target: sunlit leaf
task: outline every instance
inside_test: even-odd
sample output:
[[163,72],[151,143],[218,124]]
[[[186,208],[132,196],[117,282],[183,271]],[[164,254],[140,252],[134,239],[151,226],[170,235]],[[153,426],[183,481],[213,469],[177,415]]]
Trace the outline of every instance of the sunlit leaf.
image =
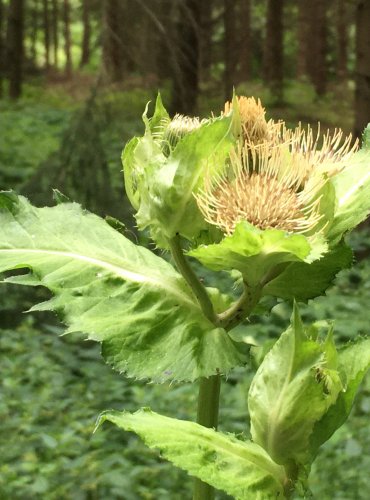
[[98,426],[107,420],[127,431],[134,432],[140,436],[149,447],[158,448],[163,456],[192,475],[197,477],[218,489],[223,490],[238,500],[245,500],[249,499],[264,500],[283,498],[283,486],[285,475],[283,467],[275,464],[264,450],[255,443],[240,441],[232,435],[214,431],[192,422],[178,420],[160,415],[147,409],[143,409],[133,414],[126,412],[109,411],[101,415]]
[[0,272],[18,268],[30,268],[30,275],[10,278],[9,281],[32,285],[43,285],[53,292],[55,297],[33,309],[53,310],[59,313],[68,326],[67,332],[83,332],[88,338],[102,343],[103,356],[116,369],[136,378],[150,378],[156,381],[171,380],[192,380],[200,376],[214,374],[218,370],[224,373],[243,361],[230,338],[224,330],[214,327],[203,315],[187,284],[171,265],[146,249],[135,245],[100,218],[83,210],[76,204],[66,203],[50,208],[36,208],[31,206],[26,199],[8,193],[0,194]]
[[288,464],[292,461],[299,464],[305,464],[309,456],[309,439],[315,424],[335,401],[342,386],[337,369],[337,363],[332,336],[330,331],[325,343],[317,342],[315,329],[306,330],[302,325],[297,308],[295,307],[290,328],[285,332],[266,355],[251,384],[248,402],[251,420],[251,430],[253,441],[262,446],[277,463]]

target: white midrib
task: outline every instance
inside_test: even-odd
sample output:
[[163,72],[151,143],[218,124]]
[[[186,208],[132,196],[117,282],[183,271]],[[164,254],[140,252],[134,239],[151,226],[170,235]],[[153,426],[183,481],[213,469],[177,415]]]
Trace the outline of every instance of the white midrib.
[[118,276],[127,281],[150,284],[158,287],[167,290],[178,297],[183,301],[187,302],[194,307],[197,305],[188,297],[176,288],[163,281],[160,280],[152,276],[144,275],[120,267],[105,261],[88,256],[71,252],[51,250],[19,248],[16,249],[0,249],[0,253],[19,253],[53,255],[78,260],[106,270]]

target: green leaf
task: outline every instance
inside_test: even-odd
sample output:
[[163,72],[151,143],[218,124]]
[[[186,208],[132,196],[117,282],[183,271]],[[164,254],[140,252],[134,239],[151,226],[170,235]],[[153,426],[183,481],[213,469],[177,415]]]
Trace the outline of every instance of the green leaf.
[[[231,117],[222,117],[203,124],[180,140],[168,158],[161,156],[154,151],[154,157],[147,161],[146,176],[141,188],[139,188],[142,196],[144,189],[147,194],[143,197],[136,217],[139,227],[143,229],[150,227],[154,235],[162,234],[169,239],[179,234],[188,239],[198,236],[202,230],[207,228],[207,224],[196,203],[194,193],[202,184],[205,171],[215,165],[223,165],[233,143],[231,131]],[[135,160],[140,163],[138,156]],[[163,242],[159,243],[163,246]]]
[[342,387],[336,367],[335,350],[330,330],[326,342],[320,344],[316,339],[317,333],[313,327],[306,331],[301,322],[296,305],[295,307],[290,328],[284,332],[265,357],[256,374],[250,387],[248,403],[251,420],[251,432],[253,440],[267,451],[274,461],[280,464],[288,464],[292,462],[299,464],[306,464],[309,458],[309,439],[315,423],[320,419],[337,397]]
[[332,283],[338,272],[343,269],[348,268],[353,264],[353,255],[352,250],[342,242],[328,253],[319,259],[310,264],[299,262],[292,263],[286,267],[281,274],[267,284],[263,290],[263,295],[270,295],[281,298],[288,299],[294,298],[298,301],[304,301],[324,294],[326,290]]
[[135,413],[108,411],[100,416],[97,426],[108,420],[124,430],[134,432],[140,436],[149,447],[159,449],[164,457],[192,475],[197,477],[218,489],[223,490],[238,500],[245,500],[250,499],[263,500],[283,498],[284,469],[273,462],[264,450],[254,443],[240,441],[233,436],[209,429],[192,422],[184,421],[162,416],[147,409],[143,409]]
[[233,234],[224,238],[220,243],[208,245],[202,245],[195,249],[190,251],[189,255],[196,258],[203,264],[213,270],[231,270],[235,269],[241,272],[248,283],[252,286],[262,283],[270,279],[272,275],[280,269],[281,265],[294,261],[303,261],[309,257],[311,251],[311,247],[306,237],[302,235],[291,235],[282,230],[274,229],[261,230],[245,221],[240,221],[237,225]]
[[362,143],[362,149],[366,150],[370,150],[370,123],[369,123],[363,132]]
[[153,135],[159,133],[163,127],[164,123],[169,123],[170,119],[169,115],[164,106],[161,97],[160,93],[158,93],[155,105],[154,113],[152,117],[149,122],[150,129]]
[[213,326],[204,316],[186,283],[170,264],[143,248],[135,245],[100,218],[83,210],[76,204],[65,203],[51,208],[33,208],[25,198],[0,194],[0,272],[12,269],[28,267],[31,271],[30,277],[10,278],[10,281],[32,285],[41,284],[52,291],[56,297],[34,308],[36,310],[55,310],[62,316],[69,327],[67,333],[79,331],[85,333],[88,338],[102,343],[103,356],[116,369],[136,378],[150,378],[156,381],[173,380],[193,380],[199,377],[214,374],[218,369],[225,374],[234,366],[244,361],[226,332]]
[[124,170],[125,188],[127,196],[129,200],[133,207],[137,210],[140,205],[140,193],[138,189],[139,180],[138,178],[137,167],[135,163],[135,150],[139,142],[139,138],[133,137],[126,145],[124,149],[121,157]]
[[6,209],[10,210],[15,209],[15,208],[17,204],[17,197],[15,193],[11,191],[3,191],[1,192],[2,196],[0,198],[0,209]]
[[339,241],[344,233],[354,228],[368,216],[370,212],[370,148],[364,147],[350,158],[349,163],[343,171],[333,177],[333,183],[336,191],[337,201],[337,205],[333,222],[329,227],[327,234],[328,238],[334,242]]
[[321,445],[330,438],[333,433],[347,420],[353,404],[357,390],[367,372],[370,368],[370,338],[363,338],[355,343],[348,344],[338,352],[338,360],[339,370],[345,382],[344,389],[340,392],[336,401],[315,425],[313,432],[310,438],[310,447],[313,457],[316,456],[318,450]]
[[53,189],[53,197],[54,201],[58,204],[71,202],[70,198],[69,198],[64,194],[57,189]]

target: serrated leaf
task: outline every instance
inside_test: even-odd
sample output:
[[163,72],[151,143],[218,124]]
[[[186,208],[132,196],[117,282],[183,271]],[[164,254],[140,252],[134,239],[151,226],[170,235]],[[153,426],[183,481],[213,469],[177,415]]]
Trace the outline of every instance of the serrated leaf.
[[281,274],[267,284],[263,290],[263,295],[270,295],[281,298],[290,299],[294,298],[298,301],[304,301],[324,294],[327,289],[331,284],[340,270],[350,267],[353,262],[353,254],[351,249],[342,242],[318,260],[310,264],[299,262],[292,263],[286,267]]
[[137,246],[112,228],[102,219],[81,209],[78,205],[65,203],[51,208],[35,208],[23,197],[12,197],[12,205],[8,206],[8,194],[0,195],[0,271],[27,267],[31,269],[31,277],[18,277],[18,283],[26,282],[30,285],[41,284],[52,291],[56,297],[41,305],[42,309],[55,310],[61,315],[69,327],[67,332],[84,332],[88,338],[102,343],[103,356],[116,369],[136,378],[149,378],[156,381],[171,380],[192,380],[215,373],[219,370],[224,373],[243,361],[232,341],[225,331],[212,325],[203,315],[187,284],[171,265],[144,248]]
[[285,465],[294,462],[298,464],[306,464],[309,458],[309,441],[314,425],[336,399],[342,387],[335,365],[335,358],[332,351],[333,345],[330,335],[325,343],[321,344],[309,336],[312,332],[312,328],[306,331],[301,322],[296,305],[290,327],[281,336],[264,358],[251,384],[248,401],[251,423],[251,432],[253,441],[262,446],[277,463]]
[[240,221],[237,225],[233,234],[224,238],[220,243],[208,245],[201,245],[197,248],[190,251],[189,255],[196,258],[204,265],[215,271],[236,269],[241,272],[251,286],[264,282],[272,274],[282,265],[294,261],[303,261],[310,256],[311,247],[306,237],[302,235],[289,234],[284,231],[276,229],[261,230],[245,221]]
[[283,485],[285,477],[284,469],[273,462],[264,450],[254,443],[240,441],[233,436],[209,429],[192,422],[184,421],[162,416],[147,409],[143,409],[135,413],[109,411],[101,415],[97,425],[100,426],[104,421],[108,420],[124,430],[134,432],[140,436],[149,447],[158,448],[163,456],[190,474],[231,495],[238,500],[245,500],[249,499],[264,500],[283,498]]
[[339,394],[335,402],[315,425],[310,440],[310,448],[313,457],[317,454],[319,447],[330,438],[333,433],[346,421],[350,413],[358,388],[367,372],[370,368],[370,338],[363,338],[356,342],[348,345],[338,351],[338,368],[345,382],[344,389]]

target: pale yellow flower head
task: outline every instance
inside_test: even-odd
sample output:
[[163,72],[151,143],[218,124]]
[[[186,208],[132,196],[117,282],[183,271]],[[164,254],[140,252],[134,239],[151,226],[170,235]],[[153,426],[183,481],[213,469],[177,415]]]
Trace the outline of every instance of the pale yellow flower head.
[[[211,168],[206,173],[203,187],[196,195],[197,203],[207,222],[218,227],[227,235],[232,235],[238,222],[243,220],[261,229],[274,228],[292,233],[309,234],[318,224],[322,217],[320,210],[321,191],[328,179],[344,169],[349,159],[359,146],[356,142],[353,146],[351,136],[344,138],[341,131],[335,130],[333,135],[328,133],[321,135],[319,130],[316,136],[309,126],[306,131],[300,126],[293,130],[287,129],[284,122],[265,121],[265,111],[260,101],[253,98],[238,97],[238,108],[243,135],[243,139],[231,152],[227,166],[217,175]],[[232,110],[232,103],[226,102],[225,114]]]

